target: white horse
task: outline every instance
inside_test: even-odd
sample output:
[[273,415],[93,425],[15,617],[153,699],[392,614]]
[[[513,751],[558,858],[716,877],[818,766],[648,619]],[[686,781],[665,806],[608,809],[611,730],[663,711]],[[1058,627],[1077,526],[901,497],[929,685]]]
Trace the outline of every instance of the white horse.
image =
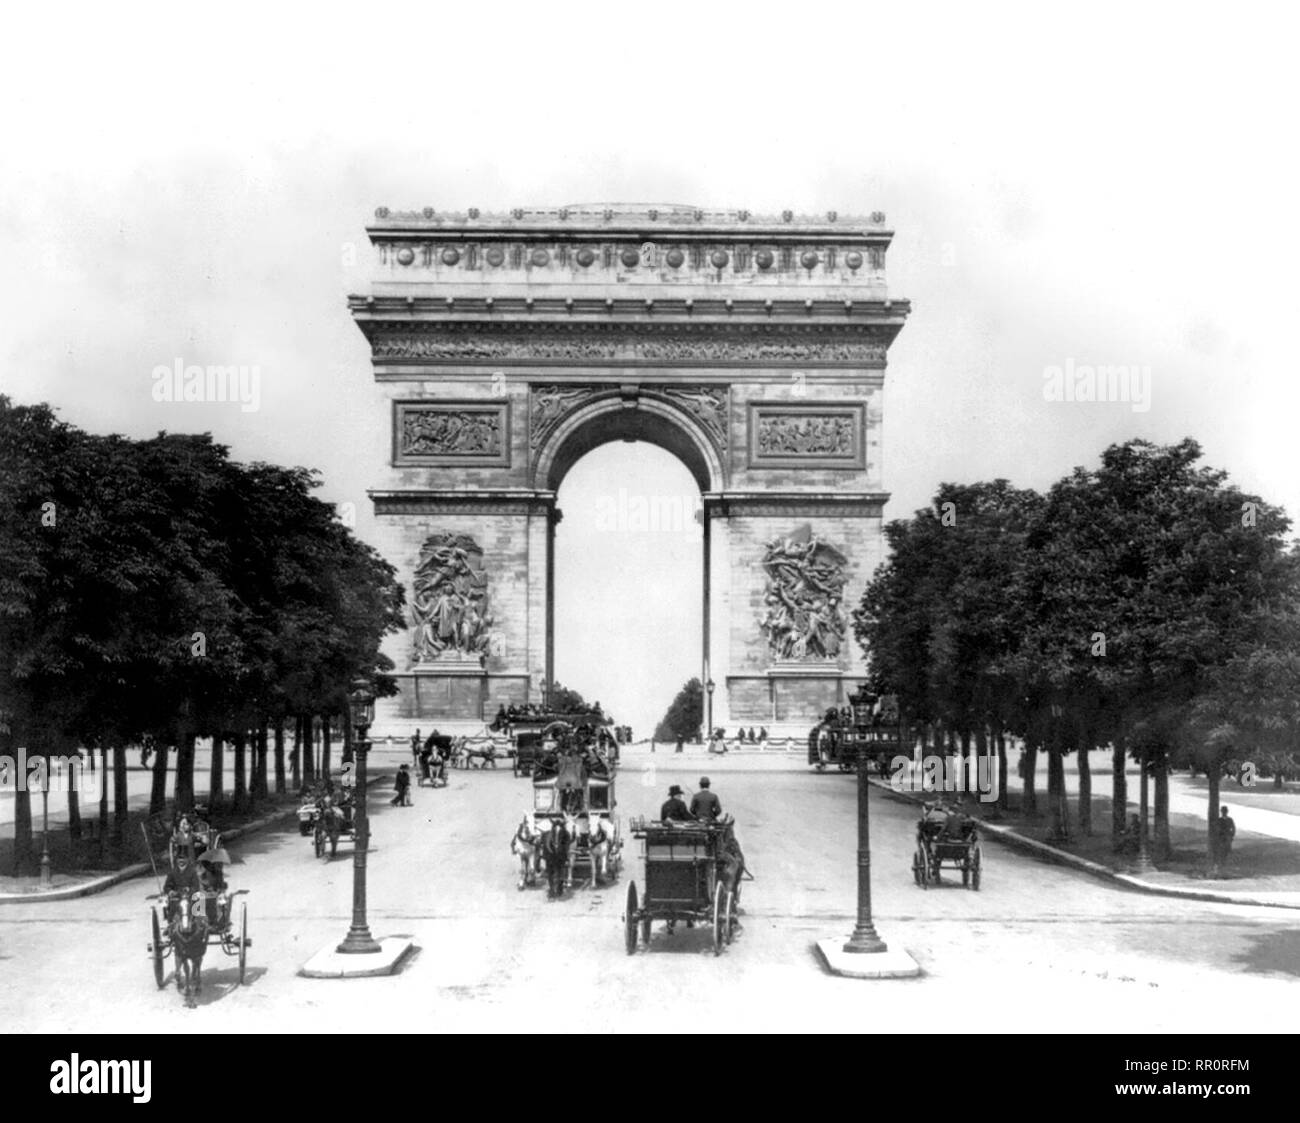
[[481,769],[486,767],[490,764],[492,768],[496,768],[497,753],[495,745],[491,739],[485,738],[472,741],[466,738],[459,738],[453,748],[453,762],[466,769],[473,767],[475,759],[480,762],[477,767]]
[[520,876],[517,888],[521,891],[527,887],[535,885],[540,867],[540,857],[542,833],[536,826],[532,816],[525,813],[511,841],[511,852],[520,858]]
[[574,857],[580,849],[585,851],[590,863],[591,878],[584,885],[600,886],[610,879],[611,860],[618,848],[614,827],[611,821],[598,815],[585,814],[578,816],[565,815],[565,825],[574,840],[567,875],[567,884],[571,889],[573,880]]
[[591,816],[588,838],[588,851],[590,858],[593,881],[598,887],[612,878],[611,871],[612,863],[621,845],[617,838],[614,825],[610,819],[599,816]]

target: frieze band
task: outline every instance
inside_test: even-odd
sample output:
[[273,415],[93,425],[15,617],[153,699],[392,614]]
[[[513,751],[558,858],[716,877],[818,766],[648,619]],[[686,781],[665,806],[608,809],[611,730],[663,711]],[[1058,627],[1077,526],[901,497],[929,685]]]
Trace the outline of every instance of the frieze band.
[[749,362],[770,361],[814,364],[835,363],[859,365],[883,363],[887,345],[867,334],[821,329],[766,329],[749,325],[733,332],[719,325],[666,325],[662,327],[585,324],[575,325],[544,325],[531,329],[493,329],[483,325],[427,325],[424,330],[376,331],[372,341],[374,360],[493,361],[648,361],[678,363]]

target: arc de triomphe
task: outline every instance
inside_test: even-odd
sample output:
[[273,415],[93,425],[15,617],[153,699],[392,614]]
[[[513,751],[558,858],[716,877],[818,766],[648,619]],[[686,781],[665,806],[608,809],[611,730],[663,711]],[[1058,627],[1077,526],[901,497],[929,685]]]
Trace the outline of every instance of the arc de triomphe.
[[381,551],[397,566],[410,600],[411,630],[389,640],[401,693],[379,716],[384,726],[476,730],[502,703],[540,701],[544,682],[553,678],[553,586],[557,491],[568,469],[589,450],[611,441],[644,439],[679,457],[704,497],[700,681],[714,681],[713,724],[803,733],[828,706],[840,703],[864,669],[849,617],[883,552],[880,407],[887,352],[910,308],[887,293],[884,261],[892,236],[881,213],[861,218],[711,212],[683,206],[596,206],[500,214],[378,211],[367,231],[378,258],[370,292],[350,298],[349,309],[371,346],[374,374],[390,398],[391,438],[372,491]]

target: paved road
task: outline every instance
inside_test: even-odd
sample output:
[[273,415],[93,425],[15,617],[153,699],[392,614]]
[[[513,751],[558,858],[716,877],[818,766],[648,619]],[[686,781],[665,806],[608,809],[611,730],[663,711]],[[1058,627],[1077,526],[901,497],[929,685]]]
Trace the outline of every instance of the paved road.
[[[295,972],[318,947],[345,934],[350,916],[351,862],[347,843],[333,862],[318,861],[292,826],[235,843],[231,883],[250,889],[251,971],[247,986],[235,988],[232,961],[210,951],[200,1008],[184,1010],[174,989],[155,990],[146,953],[148,881],[136,880],[89,899],[0,907],[0,1019],[18,1031],[166,1030],[348,1032],[358,1029],[463,1031],[538,1028],[559,1013],[567,1027],[659,1030],[915,1030],[943,1023],[978,1028],[1104,1031],[1293,1030],[1300,989],[1300,938],[1295,913],[1139,896],[986,843],[984,887],[977,895],[952,885],[924,892],[911,883],[914,810],[879,791],[872,798],[875,911],[883,936],[913,953],[925,972],[921,979],[889,982],[846,980],[825,974],[811,950],[816,940],[852,929],[856,789],[852,777],[780,769],[779,763],[731,758],[707,763],[725,808],[735,814],[756,881],[745,887],[745,929],[732,947],[715,959],[703,932],[655,933],[651,950],[625,956],[620,919],[627,879],[642,880],[634,843],[620,883],[550,904],[542,891],[517,892],[508,839],[530,796],[528,783],[501,772],[455,773],[447,790],[417,790],[413,809],[391,808],[385,789],[372,790],[371,923],[376,935],[411,934],[421,949],[400,976],[373,980],[303,980]],[[659,756],[653,773],[634,762],[619,775],[620,815],[654,814],[672,781],[693,788],[699,765],[675,772]]]

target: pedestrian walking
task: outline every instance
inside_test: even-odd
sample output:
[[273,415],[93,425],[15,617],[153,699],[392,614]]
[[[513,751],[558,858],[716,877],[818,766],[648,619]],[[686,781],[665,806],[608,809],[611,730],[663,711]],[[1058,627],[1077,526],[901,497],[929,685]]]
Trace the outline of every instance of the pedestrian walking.
[[411,774],[409,764],[403,763],[399,768],[395,780],[396,794],[390,802],[392,806],[410,806],[410,780]]
[[1229,814],[1229,808],[1224,804],[1220,809],[1220,817],[1215,821],[1216,867],[1226,864],[1230,856],[1236,830],[1235,823]]

